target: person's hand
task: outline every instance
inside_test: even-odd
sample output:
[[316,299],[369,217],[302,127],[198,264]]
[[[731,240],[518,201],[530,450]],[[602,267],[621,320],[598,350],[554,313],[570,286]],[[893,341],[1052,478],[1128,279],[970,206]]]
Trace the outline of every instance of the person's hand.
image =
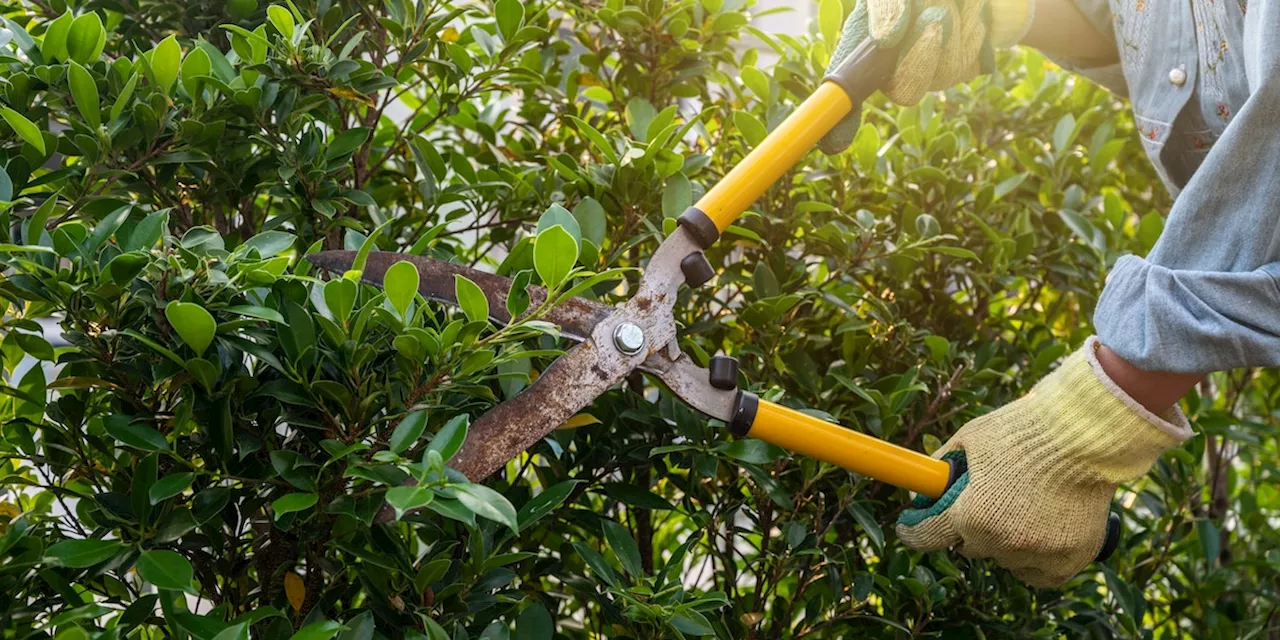
[[[847,20],[828,67],[829,74],[859,45],[869,38],[879,47],[899,48],[897,68],[883,91],[889,98],[902,105],[916,104],[927,92],[945,89],[991,69],[994,65],[994,48],[1015,45],[1030,23],[1033,0],[861,0]],[[856,132],[860,116],[860,105],[854,105],[854,111],[821,140],[820,147],[827,154],[838,153],[849,146]]]
[[1070,579],[1095,558],[1103,543],[1110,503],[1118,484],[1144,476],[1161,454],[1192,436],[1188,423],[1176,406],[1156,417],[1113,383],[1097,360],[1098,341],[1093,338],[1019,400],[965,424],[935,455],[966,458],[968,469],[938,501],[920,498],[898,518],[897,534],[909,547],[926,552],[954,547],[969,558],[991,558],[1028,584],[1041,587],[1058,586]]

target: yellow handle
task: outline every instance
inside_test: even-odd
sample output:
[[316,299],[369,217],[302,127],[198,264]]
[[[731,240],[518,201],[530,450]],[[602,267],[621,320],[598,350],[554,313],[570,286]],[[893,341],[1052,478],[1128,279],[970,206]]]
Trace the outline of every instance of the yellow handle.
[[936,499],[946,491],[951,477],[951,466],[946,462],[828,422],[765,400],[759,400],[755,415],[747,435],[872,478]]
[[853,109],[853,103],[845,90],[833,82],[825,82],[807,99],[755,149],[697,202],[694,206],[707,215],[716,226],[721,233],[788,170],[792,167],[828,132]]

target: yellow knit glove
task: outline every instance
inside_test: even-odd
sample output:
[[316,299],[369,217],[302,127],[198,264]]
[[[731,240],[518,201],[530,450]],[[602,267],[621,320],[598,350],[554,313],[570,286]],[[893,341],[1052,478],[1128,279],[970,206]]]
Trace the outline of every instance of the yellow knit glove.
[[[883,92],[895,102],[905,105],[916,104],[927,92],[945,89],[994,68],[994,49],[1011,46],[1019,41],[1030,25],[1033,8],[1033,0],[860,0],[847,21],[828,68],[829,74],[863,41],[870,37],[878,47],[900,47],[898,65]],[[860,115],[860,104],[822,140],[820,147],[826,153],[836,153],[847,147],[855,134]]]
[[1110,503],[1118,484],[1144,476],[1161,454],[1193,435],[1185,418],[1176,407],[1160,418],[1133,401],[1106,376],[1096,358],[1097,340],[1093,338],[1019,400],[964,425],[935,455],[964,456],[969,470],[937,502],[921,498],[898,519],[897,533],[908,546],[925,552],[953,547],[969,558],[992,558],[1023,581],[1035,586],[1057,586],[1069,580],[1095,558],[1103,543]]

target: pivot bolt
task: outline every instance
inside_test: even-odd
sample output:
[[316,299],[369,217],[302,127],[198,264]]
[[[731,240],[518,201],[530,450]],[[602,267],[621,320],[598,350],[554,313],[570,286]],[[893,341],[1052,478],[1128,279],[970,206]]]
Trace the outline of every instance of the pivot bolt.
[[642,328],[635,324],[628,322],[623,322],[616,327],[614,333],[614,342],[616,347],[623,353],[627,355],[634,355],[640,352],[644,346],[645,338]]

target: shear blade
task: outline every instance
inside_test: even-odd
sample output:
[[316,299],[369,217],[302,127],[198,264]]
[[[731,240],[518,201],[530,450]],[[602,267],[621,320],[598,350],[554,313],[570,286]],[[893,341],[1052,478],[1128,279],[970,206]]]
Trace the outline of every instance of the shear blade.
[[[475,482],[506,465],[511,451],[527,449],[589,404],[608,388],[622,381],[632,369],[623,359],[602,353],[590,340],[594,328],[614,312],[616,308],[597,302],[575,297],[561,302],[542,318],[560,326],[562,335],[580,342],[554,361],[534,382],[515,396],[489,410],[470,426],[468,439],[449,464]],[[466,267],[424,257],[390,253],[369,254],[362,274],[361,281],[382,288],[387,270],[395,263],[405,261],[414,263],[420,275],[419,293],[427,299],[457,306],[454,275],[462,275],[478,285],[488,300],[492,320],[504,324],[511,320],[505,304],[513,280]],[[355,251],[328,251],[307,256],[309,262],[332,273],[343,274],[351,268],[357,256]],[[546,300],[547,290],[531,284],[526,290],[531,299],[530,308],[535,308]]]
[[[508,324],[512,320],[507,308],[507,299],[513,281],[509,278],[426,257],[385,252],[369,253],[361,278],[362,282],[382,288],[387,270],[397,262],[411,262],[416,266],[420,276],[418,292],[426,299],[457,306],[454,275],[464,276],[479,286],[488,300],[491,319],[500,324]],[[586,341],[595,326],[614,311],[614,307],[575,296],[558,304],[542,319],[560,326],[562,335],[580,342]],[[351,269],[357,256],[357,251],[334,250],[317,253],[305,257],[309,262],[322,269],[340,275]],[[530,298],[529,311],[535,309],[546,300],[547,290],[542,286],[530,285],[525,288]]]

